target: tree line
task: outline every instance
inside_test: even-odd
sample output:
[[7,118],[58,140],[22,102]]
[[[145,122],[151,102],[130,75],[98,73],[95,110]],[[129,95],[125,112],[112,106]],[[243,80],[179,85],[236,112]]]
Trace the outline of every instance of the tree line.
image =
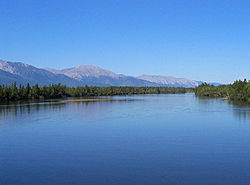
[[64,85],[58,84],[54,84],[47,86],[40,86],[37,84],[31,87],[29,83],[25,86],[20,84],[19,86],[15,83],[11,85],[0,85],[0,101],[13,101],[29,99],[50,99],[54,98],[75,97],[80,97],[103,96],[127,95],[140,94],[167,94],[184,93],[193,92],[193,88],[171,87],[128,87],[130,86],[124,87],[119,87],[115,86],[107,87],[86,86],[82,87],[68,87]]
[[245,79],[244,81],[238,80],[237,80],[232,84],[228,85],[224,85],[216,86],[210,85],[206,83],[204,83],[195,88],[195,93],[197,96],[210,97],[224,97],[230,99],[228,100],[237,101],[241,101],[250,103],[250,81],[248,81]]

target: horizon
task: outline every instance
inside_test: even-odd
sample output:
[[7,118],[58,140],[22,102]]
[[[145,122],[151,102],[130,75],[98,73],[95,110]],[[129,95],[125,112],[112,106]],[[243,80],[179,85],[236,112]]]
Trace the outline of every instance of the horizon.
[[211,1],[207,2],[193,1],[185,1],[181,3],[174,1],[123,1],[110,0],[106,1],[76,1],[72,2],[66,1],[38,1],[34,2],[27,0],[16,2],[4,0],[0,2],[2,12],[0,18],[0,34],[4,36],[0,38],[0,58],[6,61],[20,62],[40,68],[48,68],[60,69],[69,68],[81,65],[91,65],[106,69],[118,74],[124,74],[130,76],[151,75],[170,76],[199,81],[227,83],[232,83],[236,80],[250,79],[250,56],[249,52],[250,44],[250,36],[248,32],[250,25],[248,18],[250,14],[250,2],[244,1]]

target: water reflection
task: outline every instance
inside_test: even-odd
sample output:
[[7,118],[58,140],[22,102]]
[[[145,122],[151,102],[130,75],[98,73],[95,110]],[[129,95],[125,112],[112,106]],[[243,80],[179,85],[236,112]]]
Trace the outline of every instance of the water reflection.
[[223,98],[216,98],[202,97],[196,97],[195,95],[195,100],[200,104],[205,105],[214,104],[223,103],[227,103],[227,100]]
[[119,99],[115,101],[87,102],[69,102],[49,101],[43,102],[45,101],[39,102],[19,102],[15,104],[10,104],[0,105],[0,125],[8,123],[22,120],[26,120],[26,122],[30,122],[29,118],[30,119],[34,119],[37,117],[54,117],[55,120],[57,116],[64,116],[65,119],[71,120],[72,118],[83,119],[88,119],[95,118],[93,119],[102,118],[112,113],[112,110],[116,109],[117,106],[121,106],[121,104],[125,104],[135,101],[131,99],[125,100],[127,99]]
[[223,98],[217,98],[199,97],[195,97],[195,99],[198,103],[198,107],[199,106],[208,111],[229,111],[226,109],[229,109],[233,114],[236,119],[243,121],[247,121],[250,117],[250,108],[249,104],[242,102],[228,101],[227,99]]
[[52,102],[54,103],[39,103],[25,104],[21,104],[5,105],[1,105],[0,108],[0,116],[8,116],[11,114],[15,115],[22,114],[30,114],[34,112],[38,112],[42,110],[42,109],[45,110],[53,111],[56,109],[60,108],[66,104],[64,103]]
[[71,102],[67,103],[67,110],[71,112],[74,112],[75,115],[81,118],[81,117],[85,119],[88,118],[95,117],[93,118],[101,117],[112,111],[112,109],[115,109],[115,107],[125,103],[125,101],[107,101],[103,102]]
[[237,120],[246,121],[250,118],[250,108],[249,106],[245,104],[246,105],[242,104],[240,105],[232,104],[232,110],[235,117],[239,119]]
[[[206,98],[198,98],[192,95],[177,95],[173,96],[169,95],[161,96],[133,96],[129,98],[125,97],[120,97],[115,100],[117,101],[89,102],[61,102],[53,100],[41,101],[28,101],[18,102],[15,104],[8,104],[0,105],[0,125],[4,123],[12,122],[16,120],[24,120],[29,118],[33,118],[37,116],[55,116],[57,113],[64,116],[69,118],[76,117],[79,119],[97,119],[97,118],[101,119],[107,117],[112,114],[116,110],[121,110],[119,115],[127,116],[126,112],[122,111],[122,107],[128,106],[128,104],[132,104],[131,107],[141,105],[144,109],[144,114],[149,114],[154,111],[159,113],[157,114],[163,114],[170,113],[171,115],[171,110],[176,112],[183,111],[184,108],[190,112],[232,112],[232,115],[238,120],[243,121],[247,121],[250,117],[250,109],[249,105],[238,103],[228,102],[227,100],[220,98],[216,99]],[[134,100],[140,100],[139,104],[134,105]],[[157,110],[157,106],[161,106],[161,104],[164,104],[161,109]],[[138,111],[138,113],[142,114],[142,111]],[[142,100],[151,100],[149,101],[140,101]],[[172,107],[170,111],[168,108]]]
[[38,114],[43,114],[41,113],[47,112],[52,113],[56,111],[61,111],[64,106],[65,108],[65,103],[55,102],[24,102],[20,103],[21,102],[14,104],[10,104],[0,105],[0,125],[5,123],[9,123],[14,121],[17,120],[27,119],[31,117],[33,117]]
[[[105,179],[105,184],[231,184],[249,184],[249,175],[245,172],[250,171],[249,163],[250,161],[249,106],[230,104],[220,99],[198,99],[192,94],[181,94],[183,95],[133,96],[135,100],[143,98],[143,101],[80,102],[69,102],[65,103],[48,101],[44,102],[25,102],[7,105],[0,105],[0,184],[103,184]],[[181,172],[182,179],[178,178]]]

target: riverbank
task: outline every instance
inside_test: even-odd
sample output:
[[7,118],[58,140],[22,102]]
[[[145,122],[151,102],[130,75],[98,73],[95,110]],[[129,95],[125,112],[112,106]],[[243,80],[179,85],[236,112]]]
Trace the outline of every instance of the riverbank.
[[99,98],[95,98],[97,99],[75,99],[63,100],[58,101],[60,102],[85,102],[100,101],[116,101],[113,99]]
[[113,96],[128,95],[151,94],[174,94],[194,92],[194,88],[170,87],[122,87],[117,87],[119,86],[111,87],[91,87],[87,86],[81,87],[69,87],[59,84],[52,85],[46,86],[40,86],[37,84],[31,87],[28,83],[26,86],[20,85],[18,88],[15,83],[9,86],[4,85],[0,85],[0,102],[9,101],[13,101],[33,99],[56,99],[72,97],[90,97]]

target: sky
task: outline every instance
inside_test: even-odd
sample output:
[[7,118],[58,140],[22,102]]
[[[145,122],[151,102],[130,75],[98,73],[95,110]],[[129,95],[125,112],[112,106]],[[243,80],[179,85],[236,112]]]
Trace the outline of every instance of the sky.
[[232,0],[177,0],[57,0],[0,0],[0,59],[17,62],[21,62],[43,68],[48,67],[59,69],[67,68],[79,65],[95,65],[114,72],[128,75],[137,76],[144,74],[174,76],[210,82],[230,83],[237,79],[250,78],[250,1]]

